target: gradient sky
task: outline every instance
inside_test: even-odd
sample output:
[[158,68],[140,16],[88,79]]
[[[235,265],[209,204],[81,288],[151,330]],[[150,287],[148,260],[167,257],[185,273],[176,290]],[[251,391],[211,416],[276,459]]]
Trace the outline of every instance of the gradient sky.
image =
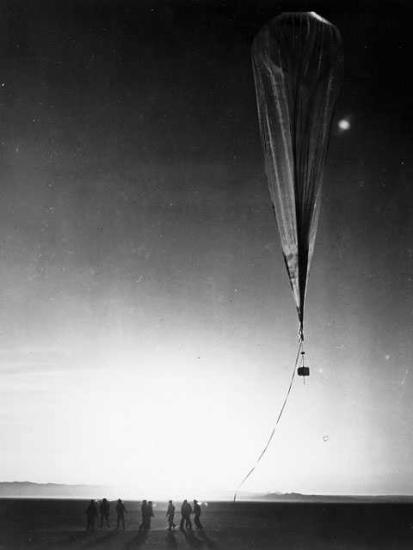
[[[298,378],[275,440],[254,476],[245,484],[245,491],[296,491],[316,493],[413,493],[412,289],[412,124],[408,2],[329,3],[198,1],[7,1],[2,3],[0,22],[0,158],[0,470],[3,480],[114,484],[150,495],[215,494],[235,488],[262,448],[284,398],[296,349],[297,321],[267,190],[258,127],[250,54],[251,39],[265,22],[282,11],[311,9],[335,23],[342,32],[345,50],[345,80],[334,123],[319,228],[306,301],[306,350],[312,375],[305,384]],[[351,125],[345,132],[338,127],[343,118]]]

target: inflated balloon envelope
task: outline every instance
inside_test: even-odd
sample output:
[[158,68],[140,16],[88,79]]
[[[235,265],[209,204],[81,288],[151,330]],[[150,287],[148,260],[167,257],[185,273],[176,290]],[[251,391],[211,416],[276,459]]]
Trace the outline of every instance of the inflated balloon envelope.
[[[260,130],[263,145],[268,185],[280,235],[284,258],[298,314],[300,342],[304,341],[304,306],[308,277],[317,229],[323,173],[326,159],[333,113],[341,82],[343,59],[340,33],[336,27],[313,12],[285,13],[272,20],[260,30],[253,43],[252,54]],[[305,368],[297,374],[308,375],[309,371]]]
[[252,54],[260,130],[263,145],[268,185],[280,235],[284,258],[297,309],[299,324],[299,343],[293,372],[284,400],[266,444],[255,463],[242,480],[234,494],[234,503],[240,489],[252,474],[268,449],[284,411],[291,391],[297,366],[297,375],[305,377],[309,376],[310,370],[304,363],[304,304],[309,271],[315,243],[320,203],[320,195],[334,109],[341,83],[343,60],[340,33],[336,27],[313,12],[285,13],[272,20],[260,30],[253,43]]

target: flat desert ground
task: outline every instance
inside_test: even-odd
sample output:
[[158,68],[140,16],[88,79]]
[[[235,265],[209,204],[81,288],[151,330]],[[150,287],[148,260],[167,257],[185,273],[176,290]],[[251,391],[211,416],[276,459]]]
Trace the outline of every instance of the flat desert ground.
[[[239,502],[235,504],[227,502],[210,502],[204,509],[201,517],[205,530],[183,533],[178,530],[169,534],[166,528],[165,513],[165,503],[156,503],[155,514],[150,532],[144,533],[138,531],[139,519],[139,502],[124,501],[128,511],[125,531],[115,531],[114,502],[111,502],[111,528],[97,528],[94,533],[85,533],[87,500],[41,499],[0,499],[0,550],[11,549],[95,549],[99,550],[144,548],[148,550],[162,549],[235,550],[308,550],[315,549],[336,550],[365,549],[384,550],[413,548],[413,504],[408,502],[323,503],[319,502]],[[176,514],[176,523],[179,523],[180,513]]]

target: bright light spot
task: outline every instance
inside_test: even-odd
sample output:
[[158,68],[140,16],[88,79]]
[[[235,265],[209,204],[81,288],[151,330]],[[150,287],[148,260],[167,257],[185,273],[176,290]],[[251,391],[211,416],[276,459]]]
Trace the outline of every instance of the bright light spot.
[[338,123],[338,125],[339,129],[344,131],[349,130],[351,126],[349,120],[345,119],[341,119]]
[[385,355],[385,358],[387,362],[390,358],[390,355],[386,354],[388,355]]

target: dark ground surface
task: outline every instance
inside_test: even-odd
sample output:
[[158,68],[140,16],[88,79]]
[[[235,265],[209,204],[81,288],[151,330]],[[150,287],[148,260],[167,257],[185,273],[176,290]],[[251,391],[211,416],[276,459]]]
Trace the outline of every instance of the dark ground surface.
[[[213,502],[203,509],[202,519],[205,531],[167,533],[165,518],[165,505],[156,505],[152,528],[146,535],[138,531],[139,503],[125,501],[128,512],[125,532],[116,532],[113,525],[108,529],[97,529],[95,533],[85,533],[87,500],[66,500],[0,499],[0,550],[11,549],[75,549],[79,548],[120,549],[147,548],[148,550],[185,548],[226,550],[325,549],[333,550],[364,549],[384,550],[413,548],[413,504],[409,503],[252,503],[240,502],[235,504]],[[111,522],[115,521],[114,504],[111,502]],[[175,523],[179,523],[180,516],[178,512]]]

